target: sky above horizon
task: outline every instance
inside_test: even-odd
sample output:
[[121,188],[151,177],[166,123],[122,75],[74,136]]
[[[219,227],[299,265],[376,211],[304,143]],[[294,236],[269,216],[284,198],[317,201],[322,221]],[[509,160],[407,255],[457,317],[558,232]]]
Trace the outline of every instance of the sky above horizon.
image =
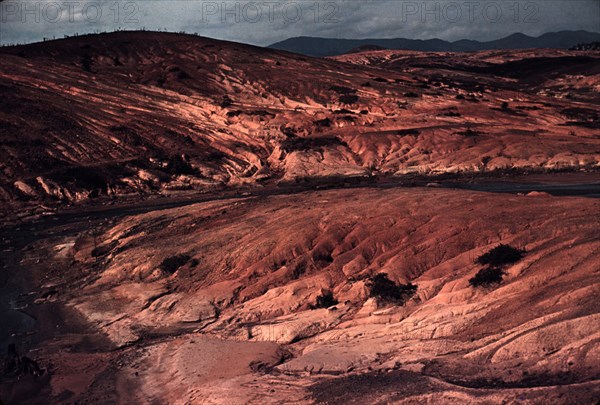
[[452,0],[422,1],[385,0],[340,0],[324,1],[304,0],[288,1],[262,0],[256,1],[152,0],[134,1],[100,0],[95,1],[53,0],[26,1],[0,0],[0,44],[27,43],[71,35],[124,29],[128,30],[143,29],[195,33],[205,36],[263,46],[295,36],[312,36],[334,38],[399,38],[423,39],[438,38],[451,41],[463,39],[486,41],[501,38],[516,32],[537,36],[547,32],[566,30],[584,30],[600,32],[600,0],[496,0]]

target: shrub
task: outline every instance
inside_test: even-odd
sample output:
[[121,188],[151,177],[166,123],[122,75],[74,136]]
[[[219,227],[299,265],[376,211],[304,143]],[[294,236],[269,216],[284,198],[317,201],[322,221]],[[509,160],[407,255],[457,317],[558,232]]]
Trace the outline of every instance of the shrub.
[[343,86],[333,85],[335,86],[332,86],[328,89],[334,91],[339,94],[354,94],[358,91],[355,89]]
[[336,137],[331,136],[329,137],[309,138],[295,137],[289,137],[283,140],[280,145],[280,148],[287,153],[290,153],[296,151],[302,151],[306,152],[312,150],[319,150],[325,147],[348,146],[345,142]]
[[167,159],[166,171],[171,174],[176,175],[192,175],[197,174],[197,169],[191,166],[191,164],[187,161],[180,155],[173,155]]
[[338,302],[330,291],[325,291],[327,292],[324,292],[316,298],[316,303],[312,307],[313,309],[324,308],[328,308],[338,304]]
[[228,111],[226,115],[228,116],[226,117],[236,117],[241,115],[242,113],[242,111],[240,110],[237,110],[233,111]]
[[482,255],[477,259],[477,263],[484,265],[494,266],[495,267],[514,263],[518,261],[523,257],[524,251],[520,250],[508,245],[501,244],[488,252]]
[[233,105],[233,101],[228,95],[224,95],[220,103],[220,105],[222,108],[226,108],[232,105]]
[[402,129],[397,131],[397,135],[405,136],[409,135],[413,135],[416,136],[420,135],[421,131],[415,128],[411,128],[413,129]]
[[295,129],[291,127],[282,127],[280,128],[283,134],[287,137],[296,137],[297,134],[296,133]]
[[328,118],[323,118],[325,119],[313,121],[315,122],[313,123],[318,127],[330,127],[332,123],[332,121]]
[[373,297],[383,302],[390,302],[398,305],[402,305],[416,293],[417,286],[410,283],[408,284],[397,284],[393,281],[389,279],[387,273],[381,273],[371,277],[366,286],[370,289],[370,297]]
[[80,62],[82,67],[84,71],[92,73],[92,69],[93,61],[92,57],[88,54],[86,53],[81,57]]
[[508,109],[509,109],[509,103],[507,102],[502,102],[501,107],[501,108],[505,110]]
[[404,94],[404,97],[413,98],[418,98],[419,96],[420,95],[414,92],[408,92]]
[[344,94],[339,97],[339,102],[343,104],[353,104],[357,102],[358,102],[359,98],[360,97],[354,94]]
[[163,260],[159,266],[162,271],[169,274],[174,274],[178,269],[184,265],[190,260],[190,255],[180,254],[173,256],[169,257]]
[[458,111],[450,110],[448,111],[447,111],[442,114],[443,116],[454,117],[460,117],[461,115]]
[[193,78],[186,72],[182,70],[180,70],[177,74],[178,81],[179,80],[185,80]]
[[354,112],[350,110],[346,109],[341,109],[337,110],[335,110],[334,109],[333,114],[354,114]]
[[472,287],[488,287],[492,285],[501,283],[505,272],[501,269],[497,267],[487,267],[480,270],[473,278],[469,279],[469,282]]
[[457,132],[457,134],[467,137],[475,137],[481,135],[481,132],[473,130],[469,128],[467,130],[463,131]]

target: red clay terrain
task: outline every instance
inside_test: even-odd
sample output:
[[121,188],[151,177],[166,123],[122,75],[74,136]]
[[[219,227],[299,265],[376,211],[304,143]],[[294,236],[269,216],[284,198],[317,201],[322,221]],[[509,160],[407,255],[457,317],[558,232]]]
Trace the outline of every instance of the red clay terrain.
[[321,59],[192,36],[144,32],[120,32],[0,49],[1,195],[4,215],[0,229],[0,402],[8,404],[88,403],[161,404],[596,404],[600,397],[600,201],[597,197],[600,154],[600,52],[551,50],[489,51],[465,54],[371,51]]
[[508,171],[597,170],[600,159],[600,120],[598,111],[600,83],[600,52],[592,51],[534,50],[445,54],[392,51],[378,51],[345,55],[333,60],[311,58],[278,51],[184,35],[143,32],[120,32],[0,49],[0,137],[2,152],[0,198],[14,208],[29,202],[88,202],[99,196],[167,194],[183,190],[209,190],[222,187],[298,181],[336,177],[355,178],[385,176],[494,173]]
[[[417,188],[386,189],[360,188],[353,190],[314,191],[288,195],[217,200],[120,218],[82,215],[30,224],[32,230],[12,230],[13,240],[27,239],[29,248],[14,254],[34,288],[16,301],[39,322],[37,335],[22,334],[19,343],[46,373],[39,378],[25,372],[3,376],[0,397],[11,404],[38,390],[37,403],[57,402],[100,403],[359,403],[593,403],[600,395],[598,273],[600,200],[589,198],[508,195],[457,190]],[[489,253],[508,245],[518,254],[498,256],[501,264],[491,262]],[[481,278],[480,272],[497,265],[500,280]]]

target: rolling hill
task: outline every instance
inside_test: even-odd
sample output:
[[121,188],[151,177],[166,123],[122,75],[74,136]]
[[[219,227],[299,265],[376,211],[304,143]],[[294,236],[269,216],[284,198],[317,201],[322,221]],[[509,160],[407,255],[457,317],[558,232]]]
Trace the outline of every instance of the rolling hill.
[[408,50],[432,52],[469,52],[487,50],[496,50],[542,48],[567,49],[581,43],[588,43],[600,40],[600,33],[596,33],[584,31],[562,31],[553,33],[547,33],[537,37],[533,37],[520,33],[516,33],[501,39],[483,42],[475,40],[460,40],[451,42],[439,39],[417,40],[402,38],[336,39],[332,38],[300,37],[291,38],[272,44],[270,48],[319,57],[340,55],[349,52],[354,49],[369,46],[375,46],[392,50]]

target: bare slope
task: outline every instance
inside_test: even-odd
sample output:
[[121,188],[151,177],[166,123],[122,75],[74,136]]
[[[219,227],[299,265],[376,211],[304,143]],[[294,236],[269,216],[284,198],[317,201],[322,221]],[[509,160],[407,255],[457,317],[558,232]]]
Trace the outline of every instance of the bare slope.
[[[63,241],[53,254],[66,265],[44,280],[55,292],[49,295],[79,312],[120,350],[103,354],[120,366],[114,371],[120,400],[132,402],[279,403],[283,402],[416,403],[496,403],[519,400],[528,403],[589,403],[599,394],[598,279],[600,240],[597,233],[600,203],[593,199],[495,195],[475,192],[422,189],[394,190],[363,189],[304,193],[296,195],[212,202],[125,218],[96,239],[84,235]],[[468,282],[482,267],[475,259],[502,243],[524,250],[523,258],[502,268],[506,273],[501,283],[474,289]],[[403,307],[369,298],[369,278],[385,272],[393,282],[417,284],[417,292]],[[108,365],[95,354],[75,353],[57,358],[52,345],[41,350],[38,360],[57,364],[51,384],[76,378],[68,362],[89,357]],[[330,292],[338,303],[332,307],[314,309],[319,297]],[[80,398],[104,392],[98,383]],[[103,378],[96,367],[87,371],[89,379]]]
[[[293,181],[312,177],[458,173],[478,173],[502,170],[597,169],[600,152],[598,133],[598,71],[600,64],[597,53],[542,50],[531,53],[431,54],[397,58],[386,53],[353,54],[339,58],[352,64],[184,35],[142,32],[120,32],[0,49],[0,151],[0,197],[5,201],[31,199],[35,201],[87,201],[100,195],[118,196],[130,193],[168,193],[174,190],[201,189],[262,182]],[[385,59],[374,64],[372,55]]]

